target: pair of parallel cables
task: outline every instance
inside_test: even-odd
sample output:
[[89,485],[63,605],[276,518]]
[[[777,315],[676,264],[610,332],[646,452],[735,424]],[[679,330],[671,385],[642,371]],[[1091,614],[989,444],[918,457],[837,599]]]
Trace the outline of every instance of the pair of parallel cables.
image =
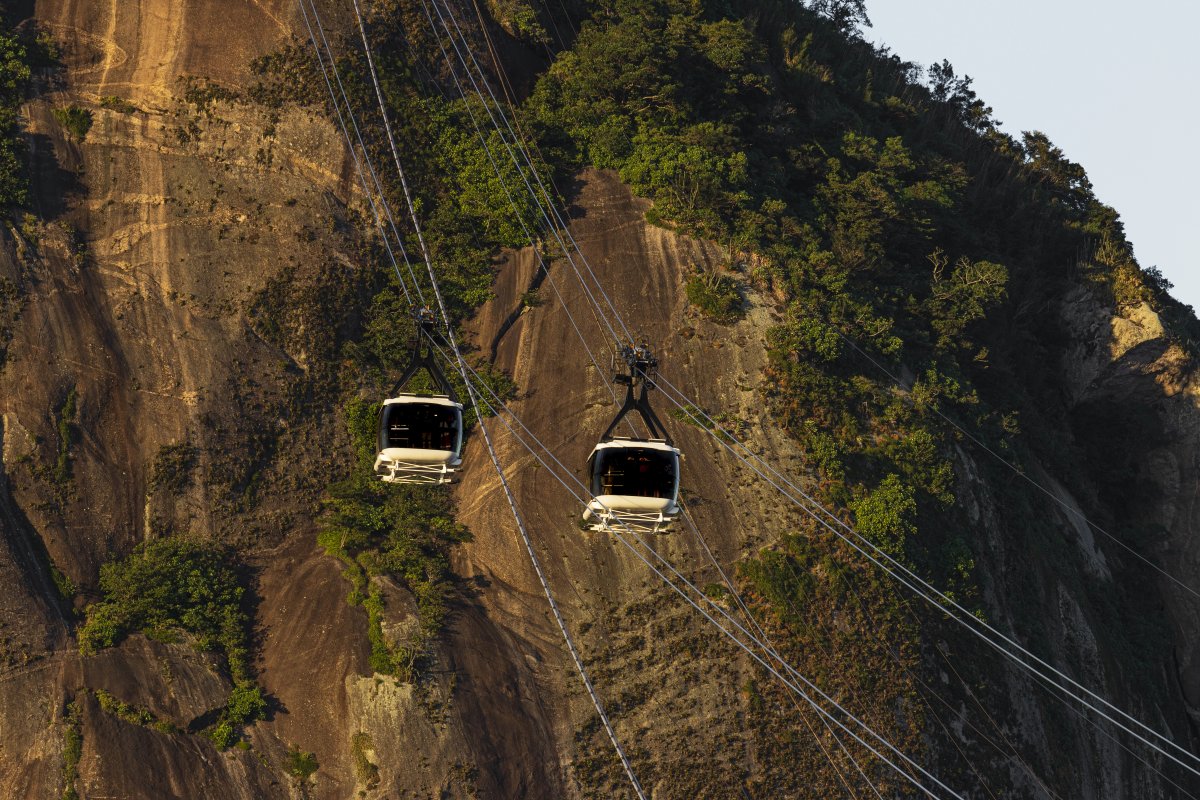
[[[620,757],[632,784],[639,795],[642,796],[641,790],[636,778],[633,774],[629,764],[628,760],[614,734],[605,714],[596,697],[586,673],[583,669],[576,652],[561,616],[543,572],[538,564],[536,554],[533,550],[532,544],[529,538],[520,514],[516,507],[499,463],[495,456],[495,452],[491,445],[490,438],[486,430],[486,426],[482,426],[484,430],[485,438],[485,443],[493,460],[493,465],[497,467],[503,485],[512,510],[518,523],[518,527],[526,544],[527,550],[530,556],[551,606],[554,611],[561,630],[567,643],[577,667],[588,689],[589,693],[606,728]],[[375,218],[376,223],[384,237],[386,245],[387,231],[383,222],[385,217],[390,221],[394,231],[394,221],[391,221],[390,211],[385,211],[381,213],[375,202],[370,196],[372,193],[367,186],[366,175],[366,171],[363,170],[349,136],[349,132],[345,125],[345,122],[339,110],[337,114],[339,121],[339,125],[343,128],[343,133],[347,140],[347,144],[354,156],[359,177],[365,191],[368,195],[368,200],[372,208],[372,212]],[[423,238],[419,232],[419,223],[416,219],[414,210],[411,204],[411,197],[407,190],[407,185],[405,180],[402,176],[402,185],[405,190],[406,197],[406,201],[410,206],[410,211],[413,215],[414,229],[417,230],[418,241],[421,245],[422,253],[426,261],[426,265],[429,270],[431,283],[435,288],[435,294],[438,295],[439,306],[443,311],[443,317],[446,318],[444,302],[443,303],[439,292],[436,287],[436,277],[433,272],[432,267],[432,262],[428,255],[428,250],[425,248]],[[472,382],[466,377],[465,372],[470,367],[461,359],[461,355],[458,351],[457,345],[453,340],[453,331],[448,328],[448,344],[453,352],[453,356],[443,352],[443,356],[457,364],[471,395],[472,402],[478,406],[479,400],[472,386]],[[337,97],[332,88],[332,83],[329,79],[328,74],[324,67],[324,58],[320,56],[320,47],[317,43],[316,36],[311,24],[308,20],[308,11],[305,9],[305,19],[306,23],[310,29],[310,38],[317,49],[322,71],[325,77],[326,84],[336,108],[340,109],[340,103],[338,103]],[[374,171],[373,167],[369,167],[369,158],[364,148],[364,156],[368,162],[368,170],[370,171],[376,191],[380,196],[380,201],[379,206],[386,206],[386,202],[382,195],[382,188]],[[385,127],[388,131],[390,143],[393,149],[393,155],[397,160],[397,169],[402,172],[402,167],[399,162],[398,152],[395,148],[394,137],[390,136],[390,124],[385,122]],[[318,30],[321,30],[321,38],[325,45],[326,51],[329,52],[328,42],[324,35],[323,29],[317,16],[315,9],[312,9]],[[389,245],[388,250],[393,262],[393,266],[396,271],[397,277],[403,285],[403,279],[399,271],[398,263]],[[356,122],[353,122],[353,113],[347,102],[347,110],[349,113],[356,131],[356,135],[361,143],[361,134],[358,130]],[[869,745],[863,742],[864,746],[866,746],[878,755],[886,762],[888,759]],[[360,18],[360,29],[364,34],[364,44],[367,44],[365,38],[365,30],[361,26],[361,15]],[[336,78],[345,98],[344,87],[341,86],[340,78]],[[371,57],[368,54],[369,65],[374,73]],[[406,255],[402,248],[401,253],[407,264],[408,260]],[[381,94],[378,89],[377,78],[373,75],[374,80],[377,86],[377,93]],[[412,277],[411,263],[408,263],[410,275]],[[816,706],[815,707],[824,714],[828,714],[822,709]],[[926,773],[929,778],[936,781],[936,778]],[[751,653],[762,662],[761,657],[757,657],[757,654]],[[662,578],[662,573],[656,570],[655,571]],[[404,292],[408,295],[407,288]],[[332,64],[332,55],[330,55],[331,62]],[[334,66],[335,73],[336,75],[336,66]],[[777,670],[771,670],[777,673],[778,674]],[[841,726],[840,721],[836,722]],[[382,96],[378,98],[382,101]],[[855,738],[860,738],[855,734]],[[384,114],[386,110],[384,106]],[[695,589],[694,585],[691,588]],[[930,796],[935,796],[930,793]]]

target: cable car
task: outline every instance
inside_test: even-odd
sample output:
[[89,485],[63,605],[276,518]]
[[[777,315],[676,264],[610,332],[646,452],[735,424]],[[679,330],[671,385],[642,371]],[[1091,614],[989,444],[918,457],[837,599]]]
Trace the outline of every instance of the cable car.
[[[680,512],[678,501],[681,452],[674,445],[649,403],[647,394],[653,383],[649,377],[658,365],[646,344],[635,347],[625,346],[620,353],[629,367],[629,375],[616,375],[614,380],[627,386],[625,402],[593,450],[587,462],[591,498],[583,514],[584,523],[593,531],[630,531],[640,533],[665,532]],[[646,439],[613,435],[616,428],[629,411],[638,411],[650,434]],[[635,386],[640,383],[642,388],[635,399]]]
[[[453,474],[460,465],[463,439],[463,406],[457,399],[452,387],[433,357],[432,347],[433,313],[427,307],[417,311],[417,336],[411,360],[391,397],[383,402],[379,418],[378,451],[373,470],[383,481],[393,483],[443,484],[451,482]],[[428,372],[439,394],[424,394],[401,391],[422,367]]]

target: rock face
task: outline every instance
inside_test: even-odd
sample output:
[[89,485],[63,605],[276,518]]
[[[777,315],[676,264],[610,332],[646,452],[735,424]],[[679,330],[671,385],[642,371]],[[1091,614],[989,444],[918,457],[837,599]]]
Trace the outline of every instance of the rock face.
[[[1075,290],[1062,312],[1078,354],[1065,384],[1076,407],[1094,404],[1141,409],[1149,418],[1148,430],[1131,453],[1120,454],[1139,463],[1145,491],[1136,508],[1147,526],[1157,528],[1160,534],[1152,554],[1167,572],[1187,582],[1200,566],[1200,545],[1195,534],[1198,519],[1195,500],[1200,484],[1200,462],[1196,461],[1200,441],[1200,388],[1195,361],[1182,347],[1171,342],[1158,315],[1144,303],[1114,317],[1086,290]],[[1200,626],[1200,598],[1185,585],[1158,575],[1155,581],[1166,603],[1164,616],[1173,630],[1177,662],[1173,667],[1190,716],[1195,721],[1200,710]]]
[[[465,587],[437,652],[438,676],[417,689],[369,672],[366,614],[347,603],[340,565],[315,547],[313,493],[341,470],[336,420],[287,418],[287,394],[312,375],[319,354],[283,351],[254,332],[252,307],[275,280],[304,284],[326,268],[365,271],[346,208],[356,203],[350,160],[334,126],[315,112],[289,107],[277,112],[227,97],[251,85],[250,61],[287,43],[299,24],[292,2],[39,1],[33,15],[61,43],[66,80],[27,105],[43,224],[0,231],[0,275],[21,286],[25,301],[0,376],[0,530],[0,796],[17,798],[61,795],[69,730],[83,737],[76,784],[82,797],[344,798],[621,796],[628,792],[566,653],[479,436],[470,439],[457,496],[473,540],[457,550],[453,567]],[[830,776],[799,775],[764,755],[781,735],[762,726],[753,665],[659,584],[637,548],[578,529],[579,503],[495,421],[488,423],[548,578],[648,789],[657,797],[741,797],[753,785],[762,796],[825,796],[841,790]],[[224,702],[230,686],[192,649],[137,638],[82,659],[52,569],[80,587],[94,587],[99,565],[143,540],[151,526],[234,542],[250,553],[257,568],[257,671],[274,704],[269,718],[248,730],[252,749],[221,752],[193,731]],[[688,272],[722,263],[720,248],[647,225],[640,202],[610,173],[588,172],[574,189],[571,233],[635,336],[659,343],[665,376],[701,404],[740,420],[755,452],[790,469],[801,455],[765,411],[758,391],[771,303],[755,296],[747,319],[725,328],[697,318],[682,293]],[[1146,308],[1116,318],[1080,289],[1061,309],[1075,347],[1064,367],[1071,405],[1130,404],[1152,410],[1160,427],[1144,457],[1146,482],[1157,488],[1146,515],[1164,531],[1156,556],[1171,575],[1197,575],[1200,541],[1193,535],[1200,429],[1195,367]],[[552,264],[535,308],[522,303],[539,270],[535,253],[510,253],[470,332],[522,389],[511,408],[576,475],[613,410],[608,371],[611,337],[565,262]],[[1162,797],[1165,784],[1080,717],[1069,717],[1011,668],[999,667],[986,697],[1004,697],[1004,733],[1035,754],[1036,770],[1011,748],[997,756],[1017,797],[1043,795],[1042,774],[1089,797]],[[699,586],[794,527],[796,514],[702,430],[668,419],[685,456],[685,489],[704,542],[684,528],[654,544]],[[1178,653],[1163,694],[1142,700],[1075,582],[1044,573],[1033,580],[1056,654],[1086,667],[1079,680],[1109,688],[1127,708],[1187,741],[1190,729],[1175,700],[1200,710],[1197,598],[1165,580],[1158,583]],[[1007,629],[1021,628],[1008,534],[990,521],[1000,500],[983,477],[978,455],[964,451],[959,463],[964,496],[986,536],[983,570],[989,611]],[[1072,513],[1048,505],[1088,580],[1106,588],[1115,580],[1102,541]],[[155,488],[154,465],[167,447],[194,444],[198,457],[176,493]],[[82,143],[67,139],[50,110],[69,102],[91,109],[96,124]],[[135,724],[102,707],[101,692],[148,711],[172,731]],[[289,772],[291,747],[314,753],[320,768],[306,781]],[[817,722],[798,707],[771,709],[789,728]],[[953,709],[946,734],[979,744]],[[1039,770],[1056,761],[1093,767],[1075,774]],[[1077,500],[1045,475],[1044,482],[1069,509]],[[403,603],[396,602],[387,624],[403,624]]]
[[[50,564],[78,587],[94,586],[99,564],[143,540],[150,525],[224,539],[303,542],[305,546],[272,553],[271,566],[312,580],[300,592],[263,574],[264,622],[287,616],[269,630],[263,645],[264,675],[289,674],[272,657],[276,640],[295,658],[298,637],[352,635],[357,618],[346,605],[336,565],[315,558],[311,528],[288,519],[286,497],[266,499],[257,515],[231,526],[228,509],[271,454],[245,451],[256,427],[277,427],[284,450],[320,428],[279,419],[271,399],[286,372],[303,373],[302,354],[283,355],[254,334],[244,318],[249,301],[280,272],[349,258],[336,197],[348,195],[345,153],[328,121],[293,109],[274,120],[264,110],[222,101],[209,85],[238,90],[248,86],[250,60],[281,45],[291,33],[291,3],[39,3],[33,15],[61,46],[63,83],[25,107],[35,160],[36,207],[47,222],[0,233],[0,273],[23,288],[24,302],[0,381],[4,441],[3,514],[5,576],[3,729],[13,735],[0,761],[0,795],[41,798],[61,793],[66,705],[74,699],[83,743],[76,781],[82,796],[195,797],[287,797],[293,790],[285,772],[248,752],[219,755],[207,740],[187,733],[167,734],[125,722],[98,707],[95,689],[144,708],[182,730],[224,704],[230,687],[187,647],[160,647],[135,640],[82,662],[50,573]],[[233,457],[214,461],[202,455],[178,494],[147,489],[154,461],[164,446],[184,443]],[[355,640],[329,657],[309,656],[307,689],[323,698],[307,726],[321,732],[339,704],[324,701],[321,667],[343,672],[330,678],[344,707],[342,676],[363,662]],[[50,111],[71,102],[91,110],[95,123],[82,143],[67,138]],[[287,723],[305,717],[302,702],[294,713],[277,713],[282,729],[263,733],[263,752],[282,760],[289,744],[303,740]],[[330,757],[328,783],[347,796],[354,780]],[[324,601],[320,621],[299,635],[291,626]]]

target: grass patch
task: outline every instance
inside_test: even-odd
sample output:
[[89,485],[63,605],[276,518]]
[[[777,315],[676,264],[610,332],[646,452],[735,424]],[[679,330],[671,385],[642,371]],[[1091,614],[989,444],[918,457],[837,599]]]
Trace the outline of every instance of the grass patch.
[[709,414],[695,404],[689,403],[673,408],[667,413],[674,419],[681,422],[704,430],[719,431],[718,435],[724,440],[729,442],[744,437],[749,431],[749,424],[744,420],[735,417],[725,412]]
[[115,111],[119,113],[128,114],[132,113],[138,110],[136,106],[123,98],[113,95],[102,96],[100,102],[100,106],[105,109]]
[[130,724],[148,728],[163,733],[170,734],[179,732],[179,728],[171,722],[156,717],[149,709],[124,702],[105,690],[97,689],[93,692],[102,710]]
[[71,448],[73,436],[73,424],[76,420],[77,408],[77,394],[76,387],[71,387],[58,414],[56,427],[59,440],[59,445],[54,472],[55,482],[61,487],[67,487],[71,480]]
[[380,775],[378,766],[369,759],[366,751],[374,749],[372,737],[367,732],[357,732],[351,738],[351,752],[357,782],[369,790],[377,787],[380,782]]

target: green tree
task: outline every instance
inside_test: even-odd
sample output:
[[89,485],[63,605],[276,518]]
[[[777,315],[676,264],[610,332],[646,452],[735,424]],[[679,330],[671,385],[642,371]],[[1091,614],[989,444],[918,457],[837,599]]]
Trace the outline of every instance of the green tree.
[[860,27],[870,27],[871,23],[866,11],[866,0],[809,0],[808,7],[814,11],[829,18],[840,31],[847,32],[855,31]]
[[244,593],[231,552],[209,543],[186,537],[163,537],[140,544],[127,558],[102,565],[100,575],[100,588],[103,599],[87,607],[85,624],[79,630],[80,649],[86,654],[114,645],[130,633],[139,631],[153,637],[168,639],[179,632],[191,635],[199,649],[219,652],[225,657],[231,674],[237,682],[247,678],[247,633],[248,617],[242,607]]
[[32,74],[29,65],[29,55],[26,48],[16,36],[6,32],[0,32],[0,103],[10,107],[20,103]]
[[1091,183],[1083,167],[1067,158],[1061,148],[1055,146],[1045,134],[1039,131],[1023,132],[1023,144],[1026,161],[1032,171],[1041,177],[1053,200],[1074,214],[1081,215],[1088,211],[1094,200]]
[[934,64],[928,70],[931,92],[934,100],[946,106],[961,123],[976,131],[993,130],[996,124],[992,118],[992,110],[980,99],[972,88],[973,79],[968,76],[958,77],[949,61],[945,60]]
[[736,149],[736,138],[727,126],[709,122],[703,122],[671,134],[660,128],[647,126],[635,135],[632,142],[633,151],[622,167],[621,176],[637,190],[658,200],[661,215],[696,224],[708,230],[720,230],[720,217],[731,213],[750,197],[745,189],[748,179],[746,154]]
[[956,345],[969,345],[961,337],[969,324],[984,317],[988,309],[1005,297],[1009,271],[1002,265],[986,261],[973,262],[967,257],[961,257],[947,273],[948,259],[941,249],[936,249],[928,258],[933,267],[930,293],[924,306],[936,335],[938,348],[948,349]]
[[[474,221],[496,246],[517,248],[530,244],[529,231],[539,230],[540,221],[536,204],[524,184],[522,174],[506,146],[506,140],[495,128],[486,129],[483,145],[467,114],[473,114],[476,121],[486,118],[487,111],[472,100],[470,110],[465,106],[452,108],[449,113],[439,116],[440,139],[436,152],[446,174],[452,178],[457,188],[455,202],[457,211]],[[543,164],[538,166],[539,174],[549,173]]]
[[876,488],[850,505],[855,514],[857,529],[888,554],[897,558],[905,557],[906,541],[917,532],[915,521],[917,506],[914,490],[895,474],[889,474]]

